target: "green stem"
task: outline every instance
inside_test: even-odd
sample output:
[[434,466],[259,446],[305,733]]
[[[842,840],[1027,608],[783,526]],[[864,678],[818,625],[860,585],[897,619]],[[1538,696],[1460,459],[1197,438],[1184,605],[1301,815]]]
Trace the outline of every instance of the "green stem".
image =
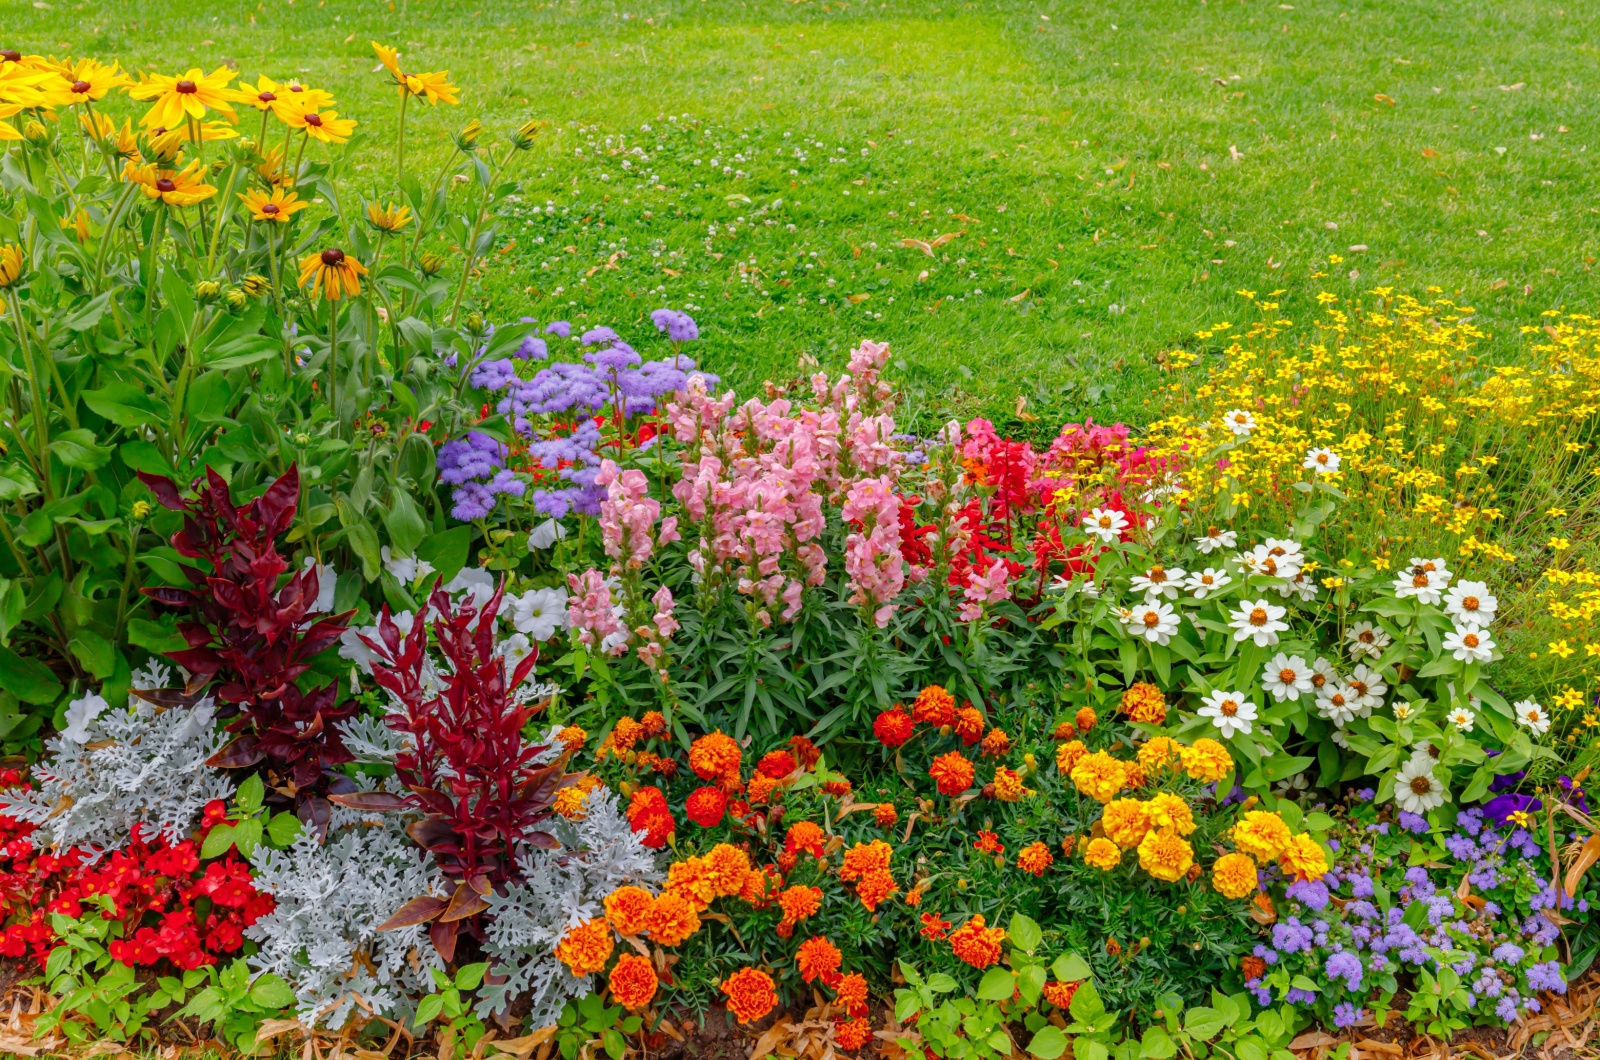
[[296,183],[298,182],[299,172],[307,144],[310,138],[307,131],[303,137],[301,145],[296,157],[293,173],[293,178]]
[[329,382],[330,402],[335,418],[335,428],[338,433],[342,425],[342,417],[339,406],[339,387],[337,358],[338,316],[337,300],[328,300],[330,321],[329,328]]
[[213,228],[206,268],[206,274],[208,278],[212,276],[221,230],[229,213],[229,204],[239,167],[236,163],[230,170],[227,185],[218,204],[218,216]]
[[32,398],[32,413],[35,425],[35,449],[37,453],[37,467],[41,474],[42,484],[47,502],[54,499],[54,490],[49,465],[49,431],[45,397],[33,351],[22,325],[20,302],[14,289],[8,289],[7,293],[11,304],[11,312],[24,360],[27,366]]
[[397,188],[402,184],[404,172],[404,144],[406,111],[410,93],[402,87],[399,114],[396,150],[396,182]]

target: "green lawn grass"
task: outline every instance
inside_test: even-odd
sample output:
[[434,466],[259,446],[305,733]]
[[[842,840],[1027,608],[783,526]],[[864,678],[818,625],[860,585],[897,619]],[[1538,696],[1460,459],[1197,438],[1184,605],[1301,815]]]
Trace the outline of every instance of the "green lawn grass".
[[[1243,312],[1236,290],[1279,291],[1286,318],[1308,320],[1322,289],[1347,297],[1388,285],[1420,294],[1431,284],[1477,308],[1502,355],[1516,348],[1515,327],[1547,308],[1592,308],[1597,237],[1597,9],[1565,1],[1498,2],[1141,0],[1119,4],[654,0],[651,4],[288,0],[221,4],[146,0],[133,3],[0,3],[9,47],[121,59],[126,66],[167,71],[234,61],[246,76],[301,77],[338,95],[341,112],[365,123],[356,177],[382,188],[390,179],[395,110],[367,43],[375,38],[399,47],[408,68],[448,69],[465,90],[463,107],[411,111],[412,166],[432,170],[450,149],[447,131],[479,115],[498,138],[528,116],[548,123],[482,284],[486,315],[606,323],[642,339],[650,308],[689,306],[702,325],[701,358],[741,389],[816,363],[836,370],[859,337],[891,340],[923,418],[982,411],[1032,434],[1068,418],[1148,420],[1162,351],[1193,343],[1196,328]],[[931,254],[902,242],[958,233]],[[1019,396],[1038,422],[1016,420]]]

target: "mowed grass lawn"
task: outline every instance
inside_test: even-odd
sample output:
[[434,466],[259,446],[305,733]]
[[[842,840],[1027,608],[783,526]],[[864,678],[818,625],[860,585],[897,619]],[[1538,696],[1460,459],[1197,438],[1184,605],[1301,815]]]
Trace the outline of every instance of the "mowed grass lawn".
[[1034,435],[1066,419],[1147,421],[1164,351],[1194,344],[1197,328],[1246,313],[1237,291],[1275,292],[1285,319],[1309,321],[1321,290],[1352,298],[1385,286],[1422,295],[1432,286],[1476,309],[1503,357],[1515,355],[1516,327],[1550,308],[1600,308],[1595,272],[1600,218],[1600,7],[1568,1],[1419,3],[1414,0],[1132,0],[1117,4],[676,0],[533,3],[313,0],[6,3],[0,5],[7,48],[95,56],[166,73],[233,62],[246,77],[301,78],[338,95],[340,112],[363,121],[349,176],[363,195],[390,186],[396,101],[375,70],[369,39],[397,46],[408,69],[448,69],[464,90],[463,106],[410,110],[411,166],[431,175],[451,149],[447,133],[477,115],[496,141],[525,117],[547,122],[539,147],[520,162],[525,194],[505,218],[482,284],[489,319],[566,318],[644,339],[650,308],[688,306],[702,325],[701,359],[742,389],[821,365],[836,371],[861,336],[894,343],[921,422],[978,411]]

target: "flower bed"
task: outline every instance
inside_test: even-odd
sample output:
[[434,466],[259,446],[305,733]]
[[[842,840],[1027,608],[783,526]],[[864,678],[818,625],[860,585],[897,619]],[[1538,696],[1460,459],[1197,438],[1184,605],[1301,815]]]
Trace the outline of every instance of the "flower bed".
[[[1533,329],[1523,365],[1479,364],[1468,309],[1401,298],[1330,308],[1305,337],[1250,294],[1261,323],[1202,331],[1193,350],[1163,355],[1173,383],[1149,429],[1071,423],[1037,445],[986,422],[903,423],[884,345],[862,341],[841,372],[782,382],[743,402],[687,354],[699,324],[670,308],[651,314],[660,356],[647,360],[613,328],[527,320],[496,328],[469,311],[473,262],[494,247],[507,167],[538,131],[527,125],[499,142],[472,122],[431,184],[408,175],[397,144],[394,195],[364,204],[337,146],[351,131],[323,90],[216,74],[129,79],[115,67],[0,55],[8,172],[0,234],[9,414],[0,483],[0,674],[8,750],[27,759],[1,778],[3,942],[46,1002],[29,1023],[49,1047],[156,1040],[177,1022],[244,1053],[287,1037],[462,1055],[651,1050],[715,1007],[761,1036],[758,1050],[1132,1060],[1219,1049],[1251,1058],[1279,1054],[1303,1031],[1405,1023],[1441,1038],[1473,1026],[1529,1025],[1600,952],[1589,907],[1600,846],[1583,790],[1600,715],[1592,638],[1600,372],[1591,320],[1573,315]],[[445,74],[414,73],[375,45],[402,109],[457,101]],[[259,134],[241,137],[233,104],[258,108]],[[118,89],[151,108],[113,123]]]

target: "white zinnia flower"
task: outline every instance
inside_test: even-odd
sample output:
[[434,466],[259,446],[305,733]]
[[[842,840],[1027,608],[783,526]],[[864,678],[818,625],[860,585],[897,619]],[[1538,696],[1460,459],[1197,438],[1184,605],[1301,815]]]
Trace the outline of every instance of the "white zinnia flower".
[[1353,661],[1366,657],[1375,659],[1381,657],[1382,653],[1392,642],[1392,638],[1386,631],[1370,622],[1364,621],[1357,623],[1348,630],[1345,638],[1349,646],[1348,651]]
[[1230,613],[1229,625],[1235,630],[1235,641],[1242,641],[1252,638],[1257,646],[1265,647],[1278,643],[1278,633],[1289,628],[1287,623],[1280,621],[1286,613],[1286,608],[1274,605],[1264,599],[1254,601],[1245,601],[1239,610]]
[[1164,597],[1175,600],[1179,595],[1186,572],[1180,568],[1165,568],[1157,563],[1143,575],[1137,575],[1132,578],[1130,588],[1136,592],[1143,592],[1149,600]]
[[1224,570],[1207,567],[1202,571],[1189,573],[1185,582],[1185,587],[1190,590],[1195,599],[1204,599],[1209,595],[1220,592],[1232,583],[1232,577]]
[[1382,705],[1383,699],[1388,690],[1382,674],[1372,669],[1363,663],[1356,666],[1346,682],[1347,686],[1357,695],[1362,717],[1370,715],[1371,710]]
[[1223,530],[1211,525],[1205,535],[1195,539],[1196,548],[1203,554],[1209,554],[1219,548],[1227,548],[1231,549],[1237,547],[1237,533],[1232,530]]
[[1465,708],[1456,708],[1447,713],[1447,719],[1459,732],[1470,733],[1473,729],[1475,721],[1475,713]]
[[1536,702],[1530,699],[1517,701],[1513,706],[1516,719],[1536,735],[1542,735],[1548,731],[1551,725],[1551,718],[1547,711]]
[[1396,702],[1393,707],[1393,711],[1396,721],[1407,721],[1411,716],[1413,712],[1413,708],[1408,702]]
[[1249,735],[1253,729],[1252,723],[1257,717],[1257,706],[1243,697],[1243,693],[1214,690],[1205,697],[1204,704],[1197,712],[1199,716],[1211,718],[1214,724],[1221,732],[1224,739],[1230,739],[1237,731]]
[[1341,458],[1329,448],[1314,448],[1308,451],[1302,466],[1319,474],[1331,474],[1339,470]]
[[1096,507],[1082,519],[1082,525],[1086,533],[1099,538],[1106,543],[1110,543],[1118,539],[1129,523],[1125,514],[1116,510]]
[[1339,683],[1341,679],[1332,665],[1325,659],[1319,657],[1311,663],[1312,673],[1311,678],[1313,689],[1320,693],[1322,689],[1331,683]]
[[1242,565],[1253,574],[1286,579],[1291,579],[1300,572],[1305,558],[1299,552],[1282,548],[1281,543],[1270,541],[1265,544],[1258,545],[1239,557]]
[[1168,604],[1158,601],[1148,601],[1129,609],[1124,621],[1129,632],[1155,643],[1166,645],[1179,626],[1179,617]]
[[1223,421],[1226,428],[1237,437],[1247,437],[1256,428],[1256,422],[1252,414],[1246,410],[1234,409],[1224,413]]
[[434,571],[433,565],[425,560],[419,560],[414,555],[392,556],[389,546],[383,546],[380,551],[382,562],[385,569],[404,585],[411,585]]
[[1454,658],[1461,662],[1476,661],[1483,662],[1492,659],[1495,645],[1490,635],[1485,631],[1470,627],[1465,629],[1455,628],[1443,638],[1442,645],[1444,650],[1449,651]]
[[536,526],[530,533],[527,542],[530,552],[550,548],[557,540],[564,539],[567,535],[567,529],[553,517]]
[[1318,715],[1332,721],[1340,728],[1354,718],[1359,701],[1357,696],[1350,690],[1349,686],[1341,683],[1325,686],[1315,703]]
[[1297,701],[1302,693],[1310,694],[1312,690],[1312,671],[1300,655],[1291,656],[1280,652],[1264,666],[1262,682],[1265,688],[1277,701]]
[[566,627],[568,622],[568,591],[563,588],[532,589],[518,597],[507,597],[509,616],[513,626],[518,632],[526,635],[536,642],[546,641],[557,631]]
[[1443,601],[1445,609],[1453,618],[1457,626],[1485,629],[1493,622],[1498,604],[1497,598],[1489,593],[1486,583],[1479,581],[1462,581],[1450,588]]
[[1433,775],[1431,759],[1414,757],[1401,766],[1396,775],[1393,797],[1400,810],[1422,815],[1444,804],[1446,794],[1443,784]]
[[1449,580],[1436,571],[1428,571],[1418,567],[1413,567],[1397,575],[1393,583],[1393,588],[1397,597],[1404,598],[1413,597],[1425,604],[1438,605],[1441,601],[1443,590]]

